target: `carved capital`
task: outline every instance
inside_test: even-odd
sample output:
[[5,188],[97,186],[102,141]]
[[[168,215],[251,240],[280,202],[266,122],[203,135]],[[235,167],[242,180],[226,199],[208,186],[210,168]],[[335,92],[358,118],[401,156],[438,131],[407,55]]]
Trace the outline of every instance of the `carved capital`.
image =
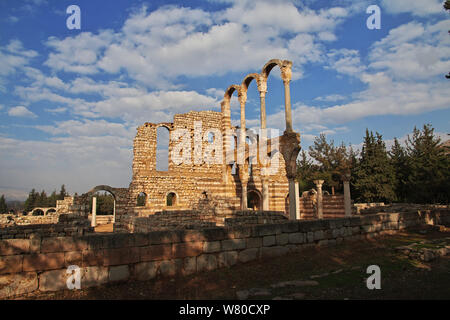
[[244,105],[246,103],[247,97],[247,92],[242,90],[238,93],[238,99],[241,105]]
[[257,84],[258,90],[262,96],[264,94],[267,92],[267,79],[266,79],[263,77],[261,75],[257,81]]
[[292,74],[292,70],[290,65],[283,65],[281,68],[281,76],[284,83],[289,83],[291,80]]

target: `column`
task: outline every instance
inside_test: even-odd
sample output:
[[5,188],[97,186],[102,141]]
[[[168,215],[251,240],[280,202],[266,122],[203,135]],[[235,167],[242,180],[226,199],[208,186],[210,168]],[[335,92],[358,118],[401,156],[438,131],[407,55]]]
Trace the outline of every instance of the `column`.
[[241,185],[242,194],[241,195],[241,210],[247,210],[247,193],[248,171],[245,166],[246,158],[246,137],[245,114],[245,106],[247,95],[245,91],[239,91],[238,96],[241,108],[240,113],[241,117],[240,122],[240,127],[239,146],[238,151],[237,160],[239,167],[239,174]]
[[324,182],[324,180],[315,180],[314,183],[316,184],[317,190],[317,211],[318,219],[323,219],[323,197],[322,186]]
[[296,204],[296,219],[299,220],[301,219],[300,204],[299,186],[298,182],[296,181],[295,180],[295,184]]
[[242,192],[241,197],[241,210],[248,210],[247,201],[247,182],[243,183],[242,181],[241,183],[241,188]]
[[266,127],[266,115],[265,100],[265,96],[267,92],[267,79],[266,79],[261,76],[260,77],[257,82],[258,90],[260,94],[260,121],[261,129],[265,129]]
[[113,221],[111,222],[115,223],[116,219],[116,202],[114,199],[113,208]]
[[344,203],[345,213],[345,217],[350,217],[352,213],[351,203],[351,199],[350,184],[349,185],[350,179],[350,174],[343,176],[344,195]]
[[299,202],[298,185],[295,180],[296,179],[292,178],[288,180],[289,182],[289,220],[296,220],[299,215]]
[[262,179],[262,194],[263,200],[262,209],[263,211],[267,211],[270,210],[269,207],[269,184],[268,179],[264,179],[266,178]]
[[293,131],[292,124],[291,101],[290,96],[290,84],[292,72],[291,69],[291,65],[284,65],[281,69],[281,74],[284,85],[285,95],[285,112],[286,126],[286,130],[287,132],[291,132]]
[[96,227],[96,197],[93,197],[92,200],[92,212],[91,227]]

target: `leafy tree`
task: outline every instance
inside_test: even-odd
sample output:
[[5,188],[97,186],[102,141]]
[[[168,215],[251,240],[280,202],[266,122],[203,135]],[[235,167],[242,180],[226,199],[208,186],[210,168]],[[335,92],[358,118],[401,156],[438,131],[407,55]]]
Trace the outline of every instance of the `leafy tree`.
[[299,190],[300,194],[303,192],[314,188],[313,177],[314,173],[318,170],[317,166],[312,163],[308,158],[306,152],[302,149],[300,160],[297,161],[297,180],[299,184]]
[[8,212],[8,208],[6,202],[5,197],[3,194],[0,198],[0,213],[6,213]]
[[411,138],[408,135],[407,144],[407,149],[410,159],[410,174],[408,180],[409,187],[407,199],[411,202],[425,203],[434,202],[443,202],[448,203],[450,196],[450,159],[446,154],[446,150],[442,147],[440,138],[434,136],[434,130],[429,124],[423,126],[423,131],[414,128]]
[[366,128],[366,134],[361,154],[361,158],[354,174],[355,178],[353,185],[358,191],[358,201],[371,202],[390,202],[395,200],[396,196],[394,190],[394,183],[395,181],[394,170],[389,160],[385,145],[380,134],[376,131],[376,138],[372,132],[369,132]]
[[[94,196],[97,198],[96,203],[96,214],[99,215],[111,215],[113,214],[114,206],[114,198],[110,193],[106,192],[102,193],[98,193]],[[92,212],[92,200],[90,203],[90,212]]]

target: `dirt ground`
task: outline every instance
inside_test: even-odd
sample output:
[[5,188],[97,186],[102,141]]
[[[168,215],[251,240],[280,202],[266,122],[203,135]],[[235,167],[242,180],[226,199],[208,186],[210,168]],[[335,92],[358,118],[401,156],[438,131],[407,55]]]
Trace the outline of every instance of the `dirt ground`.
[[[346,243],[333,247],[309,248],[299,253],[263,261],[254,261],[229,268],[220,269],[191,276],[172,279],[161,279],[142,282],[132,281],[73,291],[66,291],[54,293],[36,293],[22,296],[17,299],[137,299],[236,299],[236,292],[253,288],[270,288],[270,295],[258,296],[257,299],[271,299],[301,291],[306,299],[450,299],[450,256],[441,257],[433,261],[426,263],[411,259],[396,252],[395,247],[429,239],[449,237],[449,232],[430,231],[426,234],[410,231],[392,236],[380,237],[376,239]],[[365,279],[369,276],[365,271],[369,265],[378,265],[381,270],[381,290],[368,290]],[[290,287],[278,288],[271,288],[271,284],[293,280],[310,280],[312,275],[319,285],[296,288]]]

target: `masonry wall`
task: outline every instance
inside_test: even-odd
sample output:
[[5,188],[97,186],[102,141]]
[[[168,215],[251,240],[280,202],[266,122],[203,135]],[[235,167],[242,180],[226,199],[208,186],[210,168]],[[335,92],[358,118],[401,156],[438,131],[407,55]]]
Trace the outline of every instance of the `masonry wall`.
[[429,222],[439,223],[450,222],[450,212],[446,210],[437,210],[433,212],[411,212],[380,214],[338,219],[302,221],[291,221],[283,223],[229,228],[212,228],[200,230],[158,231],[148,233],[93,235],[74,237],[14,239],[0,241],[0,299],[37,290],[44,291],[54,291],[66,289],[66,270],[69,265],[78,265],[81,269],[81,288],[101,285],[106,283],[131,279],[147,280],[159,277],[171,277],[177,275],[186,275],[224,267],[259,259],[266,259],[301,251],[304,247],[335,245],[344,241],[359,240],[397,232],[397,231]]

